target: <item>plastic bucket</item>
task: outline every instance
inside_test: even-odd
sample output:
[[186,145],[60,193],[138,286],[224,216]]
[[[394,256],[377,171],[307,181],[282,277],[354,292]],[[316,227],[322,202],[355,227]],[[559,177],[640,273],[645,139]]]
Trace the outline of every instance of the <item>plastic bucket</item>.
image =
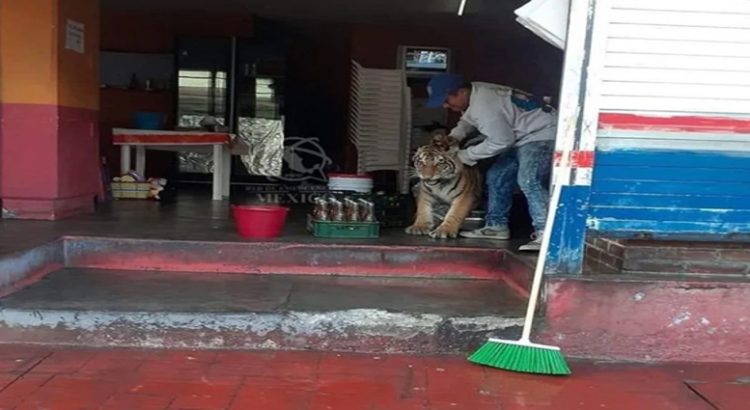
[[232,210],[236,228],[241,237],[259,239],[279,237],[283,229],[289,208],[285,207],[270,205],[253,205],[237,206],[233,205]]
[[156,112],[137,112],[134,116],[134,125],[136,129],[153,130],[161,130],[165,128],[166,122],[166,116],[164,113]]

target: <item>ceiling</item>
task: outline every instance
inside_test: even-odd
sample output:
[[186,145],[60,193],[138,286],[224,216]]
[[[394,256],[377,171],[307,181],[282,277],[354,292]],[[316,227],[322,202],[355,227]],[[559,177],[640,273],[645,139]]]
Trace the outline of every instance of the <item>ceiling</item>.
[[231,12],[245,12],[268,18],[282,20],[309,20],[339,22],[358,22],[381,23],[393,22],[415,24],[425,23],[434,24],[438,22],[447,24],[478,25],[488,27],[512,23],[514,19],[513,10],[528,0],[467,0],[464,16],[459,18],[456,14],[460,0],[126,0],[102,0],[102,6],[105,11],[134,10],[158,12],[178,12],[193,11],[222,13]]

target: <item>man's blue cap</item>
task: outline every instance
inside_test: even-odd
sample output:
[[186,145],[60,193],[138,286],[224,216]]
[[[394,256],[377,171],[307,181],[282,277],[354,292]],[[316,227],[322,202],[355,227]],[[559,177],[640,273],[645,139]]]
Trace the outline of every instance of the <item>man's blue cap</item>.
[[431,108],[437,108],[442,106],[449,94],[454,92],[461,88],[464,83],[464,79],[462,75],[454,74],[440,74],[433,77],[428,84],[427,88],[428,90],[429,98],[426,104],[426,107]]

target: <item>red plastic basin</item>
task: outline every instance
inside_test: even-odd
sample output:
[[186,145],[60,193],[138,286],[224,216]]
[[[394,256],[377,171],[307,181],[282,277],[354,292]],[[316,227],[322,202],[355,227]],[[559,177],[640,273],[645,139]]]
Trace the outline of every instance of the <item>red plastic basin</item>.
[[241,237],[259,239],[276,238],[280,236],[285,223],[289,208],[285,207],[270,205],[233,205],[232,210],[236,228]]

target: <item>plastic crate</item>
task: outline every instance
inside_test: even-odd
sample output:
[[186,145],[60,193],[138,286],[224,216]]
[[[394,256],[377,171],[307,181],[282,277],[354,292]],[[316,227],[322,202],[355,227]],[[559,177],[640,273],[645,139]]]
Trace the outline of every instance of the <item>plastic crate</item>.
[[316,237],[325,238],[343,238],[356,239],[379,238],[380,234],[380,222],[348,222],[326,221],[315,221],[312,216],[308,214],[307,221],[308,230]]
[[111,185],[112,197],[116,199],[147,199],[151,188],[151,184],[146,182],[112,182]]
[[378,195],[373,197],[373,201],[375,205],[376,217],[381,222],[383,227],[404,227],[410,225],[413,220],[415,211],[415,204],[412,195],[392,194],[390,195]]

